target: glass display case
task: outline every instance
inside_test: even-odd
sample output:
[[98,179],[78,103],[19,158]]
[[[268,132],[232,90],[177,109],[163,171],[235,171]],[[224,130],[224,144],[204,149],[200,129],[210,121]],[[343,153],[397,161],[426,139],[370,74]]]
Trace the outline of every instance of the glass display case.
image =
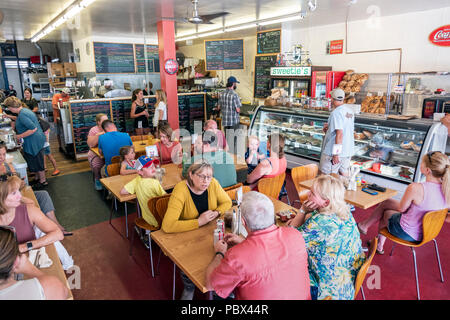
[[[437,129],[433,128],[441,124],[421,119],[405,121],[376,119],[357,116],[355,120],[355,153],[351,160],[352,164],[359,165],[362,173],[383,179],[388,179],[404,184],[420,181],[421,177],[419,163],[422,155],[431,150],[445,149],[447,131],[443,134],[438,148],[434,139]],[[250,133],[259,137],[260,141],[266,141],[268,135],[272,132],[281,132],[285,137],[285,150],[288,163],[288,167],[314,162],[318,163],[320,159],[323,136],[324,138],[323,126],[328,120],[329,114],[308,112],[301,109],[260,106],[256,111],[251,124]],[[291,159],[301,158],[309,161],[304,162]]]

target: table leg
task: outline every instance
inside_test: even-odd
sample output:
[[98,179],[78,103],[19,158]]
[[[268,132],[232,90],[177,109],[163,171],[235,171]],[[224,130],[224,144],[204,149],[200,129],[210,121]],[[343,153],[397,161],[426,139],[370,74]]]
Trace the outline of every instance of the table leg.
[[126,236],[128,239],[128,227],[127,212],[127,202],[125,202],[125,207],[126,223]]
[[173,267],[174,265],[173,272],[173,295],[172,300],[175,300],[175,285],[176,269],[176,265],[174,262]]

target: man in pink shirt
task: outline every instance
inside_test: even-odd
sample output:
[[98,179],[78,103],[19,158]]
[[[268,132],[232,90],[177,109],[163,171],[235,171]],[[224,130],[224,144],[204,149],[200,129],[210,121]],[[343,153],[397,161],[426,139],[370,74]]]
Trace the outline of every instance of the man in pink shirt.
[[[223,240],[217,242],[215,246],[216,255],[208,267],[206,273],[206,285],[209,290],[214,290],[216,294],[223,298],[227,297],[234,291],[237,299],[244,300],[310,300],[310,283],[308,269],[308,258],[304,240],[300,232],[293,228],[287,227],[277,227],[274,223],[275,219],[273,203],[268,197],[258,192],[251,191],[245,194],[241,206],[241,210],[244,222],[248,235],[246,239],[233,234],[226,234]],[[227,246],[233,246],[229,250]]]

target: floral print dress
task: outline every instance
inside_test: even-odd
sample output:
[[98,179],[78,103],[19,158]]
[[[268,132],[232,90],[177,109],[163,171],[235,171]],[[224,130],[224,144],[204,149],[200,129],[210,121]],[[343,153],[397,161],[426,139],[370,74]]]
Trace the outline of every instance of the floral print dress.
[[360,235],[355,221],[351,213],[347,220],[342,220],[335,214],[324,214],[314,211],[309,219],[304,222],[304,224],[297,229],[302,233],[305,241],[308,254],[308,266],[310,278],[310,284],[312,289],[317,288],[317,299],[321,300],[330,295],[333,300],[354,300],[354,284],[357,274],[365,259],[365,255],[362,250]]

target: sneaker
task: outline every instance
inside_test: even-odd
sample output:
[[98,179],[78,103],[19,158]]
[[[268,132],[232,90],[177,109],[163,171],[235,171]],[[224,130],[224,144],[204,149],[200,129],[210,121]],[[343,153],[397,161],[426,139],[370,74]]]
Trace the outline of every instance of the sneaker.
[[60,172],[57,168],[55,171],[54,169],[54,173],[53,171],[52,176],[55,176],[61,173]]
[[96,179],[95,182],[95,189],[98,191],[104,190],[103,189],[102,185],[100,181]]
[[143,240],[142,238],[144,246],[149,250],[150,248],[149,241],[149,237],[148,239],[149,235],[147,234],[146,233],[143,237]]
[[353,212],[355,211],[355,206],[351,205],[350,206],[350,211]]

